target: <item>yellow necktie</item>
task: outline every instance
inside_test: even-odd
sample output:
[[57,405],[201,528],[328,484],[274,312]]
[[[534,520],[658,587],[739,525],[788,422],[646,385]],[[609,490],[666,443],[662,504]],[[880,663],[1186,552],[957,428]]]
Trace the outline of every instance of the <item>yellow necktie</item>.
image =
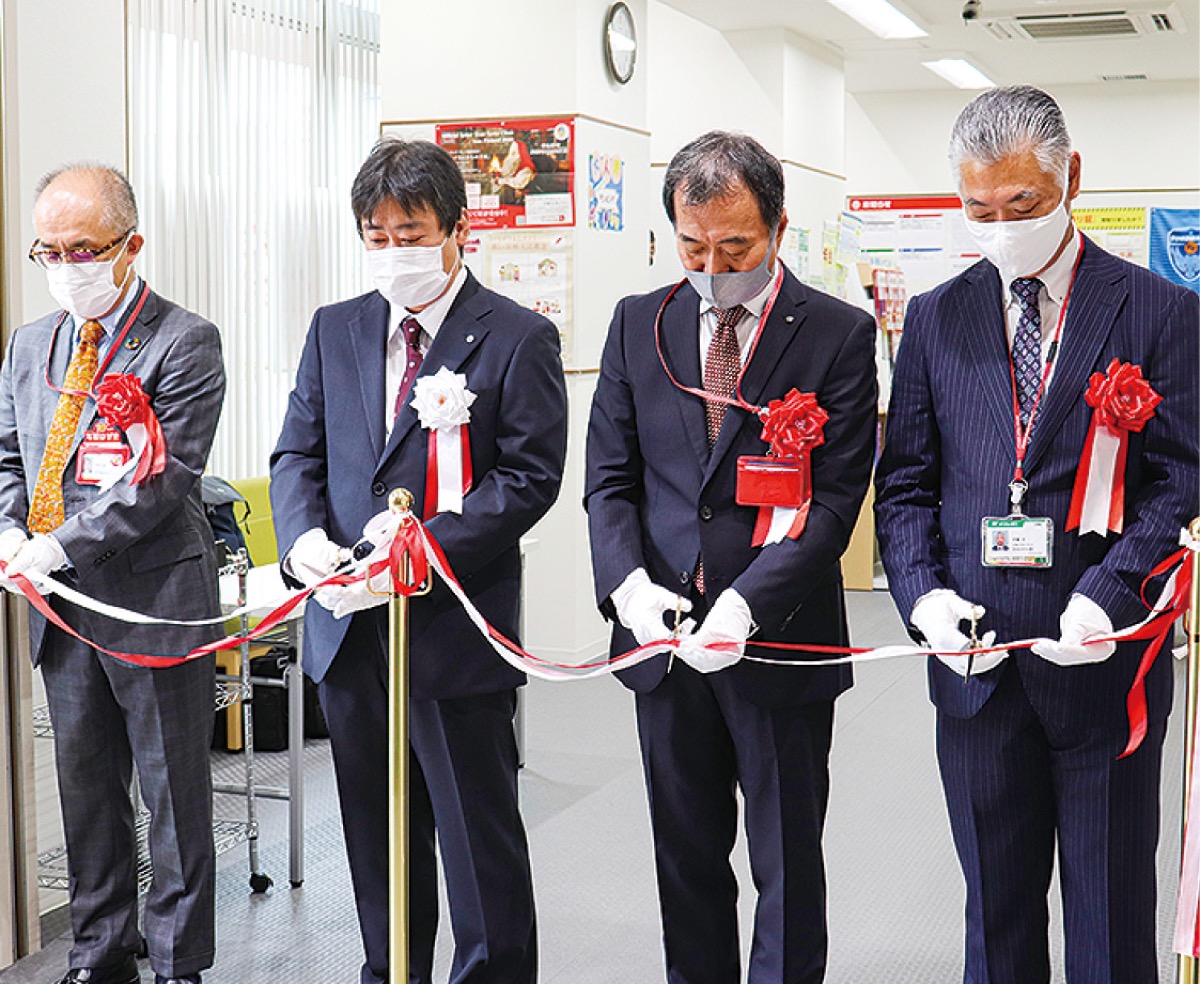
[[63,472],[70,455],[75,433],[87,398],[84,394],[91,388],[98,366],[98,344],[104,330],[98,321],[89,320],[81,327],[79,343],[68,366],[61,395],[52,420],[44,454],[38,474],[27,524],[30,532],[49,532],[61,526],[65,520],[62,481]]

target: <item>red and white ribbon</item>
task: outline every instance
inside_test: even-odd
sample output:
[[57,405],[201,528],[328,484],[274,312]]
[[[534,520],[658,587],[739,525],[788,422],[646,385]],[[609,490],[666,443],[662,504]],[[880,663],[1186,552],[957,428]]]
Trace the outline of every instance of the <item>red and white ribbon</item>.
[[1065,528],[1068,532],[1078,528],[1080,535],[1091,533],[1107,536],[1108,532],[1122,533],[1125,508],[1125,465],[1130,432],[1140,432],[1152,417],[1162,398],[1142,376],[1140,367],[1114,358],[1104,373],[1093,373],[1084,399],[1094,410],[1076,478]]
[[137,375],[127,374],[108,374],[95,386],[94,395],[98,411],[110,424],[121,429],[129,442],[132,454],[130,461],[101,485],[101,490],[107,489],[130,470],[134,471],[131,484],[135,485],[164,472],[167,452],[165,438],[161,425]]
[[803,532],[811,506],[811,497],[798,508],[776,507],[760,507],[752,538],[752,546],[757,547],[781,542],[786,538],[795,539]]
[[477,396],[468,389],[465,375],[455,373],[443,365],[436,373],[419,378],[415,381],[412,403],[422,426],[429,431],[424,517],[428,519],[440,512],[462,513],[464,496],[471,489],[472,479],[469,434],[470,408]]

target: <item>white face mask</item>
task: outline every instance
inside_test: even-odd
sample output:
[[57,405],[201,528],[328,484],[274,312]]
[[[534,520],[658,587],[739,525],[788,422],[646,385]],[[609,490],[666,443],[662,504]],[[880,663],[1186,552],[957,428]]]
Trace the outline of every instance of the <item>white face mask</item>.
[[132,274],[132,264],[127,269],[126,275],[120,286],[114,282],[113,272],[116,263],[128,244],[128,238],[120,251],[112,260],[87,263],[62,263],[46,270],[47,282],[51,294],[57,303],[79,320],[97,319],[111,311],[117,304]]
[[410,309],[421,307],[430,303],[440,296],[458,267],[458,261],[449,273],[444,269],[443,250],[446,240],[436,246],[409,246],[367,250],[368,269],[376,289],[393,304]]
[[771,231],[770,238],[771,245],[760,264],[748,271],[731,271],[715,274],[698,271],[685,270],[686,278],[704,301],[715,308],[723,310],[744,304],[762,292],[771,280],[774,264],[775,229]]
[[982,222],[966,219],[966,226],[981,253],[997,267],[1005,284],[1017,277],[1032,276],[1047,266],[1065,239],[1071,221],[1065,198],[1048,215],[1026,220]]

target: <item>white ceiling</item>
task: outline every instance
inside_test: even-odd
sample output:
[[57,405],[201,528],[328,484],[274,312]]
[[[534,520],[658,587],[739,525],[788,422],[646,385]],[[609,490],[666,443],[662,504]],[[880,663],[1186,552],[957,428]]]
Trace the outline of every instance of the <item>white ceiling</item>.
[[[1145,75],[1152,81],[1197,81],[1200,77],[1200,0],[1166,0],[1162,2],[1097,0],[981,0],[980,18],[969,23],[962,20],[963,0],[891,0],[929,34],[913,41],[882,41],[824,0],[664,0],[668,5],[721,31],[785,28],[820,44],[845,57],[846,89],[852,93],[952,88],[922,65],[921,61],[944,57],[966,57],[999,84],[1027,83],[1047,87],[1074,84],[1092,84],[1126,88],[1146,83],[1133,81],[1101,82],[1099,75]],[[1179,33],[1077,41],[999,40],[984,26],[986,21],[1015,15],[1122,10],[1132,12],[1167,12]]]

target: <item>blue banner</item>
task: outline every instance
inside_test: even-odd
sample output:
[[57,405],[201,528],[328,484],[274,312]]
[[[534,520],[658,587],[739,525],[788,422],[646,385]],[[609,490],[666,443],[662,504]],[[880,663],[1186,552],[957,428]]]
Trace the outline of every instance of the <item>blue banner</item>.
[[1174,209],[1152,208],[1150,212],[1150,232],[1149,265],[1152,271],[1175,283],[1200,293],[1200,209]]

